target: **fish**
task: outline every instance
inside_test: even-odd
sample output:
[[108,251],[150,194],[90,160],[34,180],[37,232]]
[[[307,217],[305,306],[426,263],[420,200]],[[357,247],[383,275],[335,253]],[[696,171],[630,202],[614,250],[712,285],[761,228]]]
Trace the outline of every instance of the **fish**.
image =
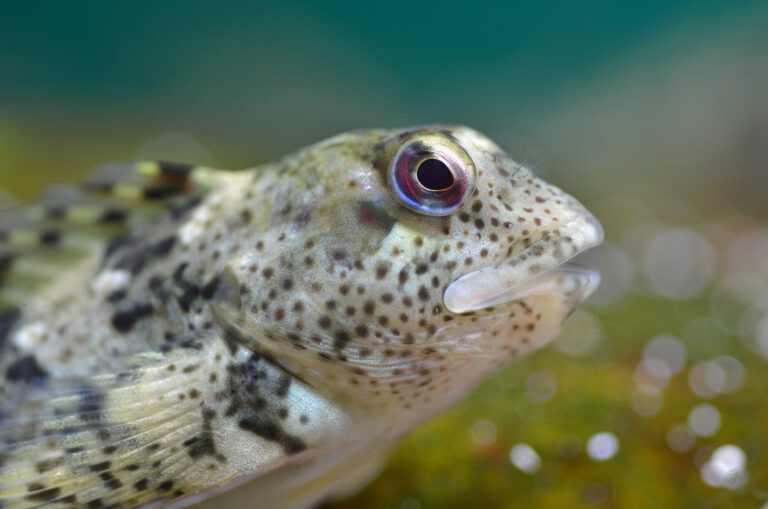
[[601,224],[579,201],[541,179],[484,135],[468,127],[436,124],[403,129],[358,130],[338,135],[266,164],[238,172],[162,161],[107,164],[80,185],[50,187],[37,202],[9,207],[0,213],[0,509],[23,509],[43,507],[112,508],[250,507],[303,508],[357,491],[380,471],[390,449],[405,433],[466,396],[480,381],[555,337],[563,321],[597,288],[600,273],[571,259],[603,241]]

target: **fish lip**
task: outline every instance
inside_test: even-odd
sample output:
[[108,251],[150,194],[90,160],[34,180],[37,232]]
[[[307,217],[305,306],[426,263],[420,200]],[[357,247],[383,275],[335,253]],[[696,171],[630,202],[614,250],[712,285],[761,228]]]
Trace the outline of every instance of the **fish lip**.
[[[443,296],[443,303],[448,310],[454,313],[464,313],[504,304],[533,295],[559,291],[568,296],[576,305],[582,302],[596,289],[600,282],[600,275],[597,270],[570,262],[574,257],[602,243],[604,236],[603,228],[593,215],[583,209],[577,217],[562,227],[553,230],[520,253],[494,266],[485,267],[461,276],[448,285]],[[558,256],[545,266],[535,263],[540,258],[534,255],[544,247],[554,248],[553,237],[567,240],[574,247],[570,253]]]

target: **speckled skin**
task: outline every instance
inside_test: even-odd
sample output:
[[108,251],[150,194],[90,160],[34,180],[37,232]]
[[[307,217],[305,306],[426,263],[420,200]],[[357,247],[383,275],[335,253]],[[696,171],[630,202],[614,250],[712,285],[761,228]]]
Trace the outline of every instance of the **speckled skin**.
[[[343,134],[251,171],[232,172],[185,168],[172,175],[182,192],[170,209],[127,219],[128,237],[81,240],[79,260],[21,299],[13,291],[13,271],[23,268],[19,257],[5,256],[7,309],[0,316],[0,508],[63,507],[183,507],[243,484],[239,496],[223,495],[215,507],[307,507],[328,496],[354,489],[376,471],[387,449],[402,434],[467,393],[478,381],[513,359],[545,344],[591,288],[568,286],[570,275],[551,269],[600,240],[599,226],[576,200],[530,174],[483,135],[465,127],[435,126],[399,131],[365,131]],[[437,132],[465,150],[475,164],[477,184],[461,210],[442,218],[419,214],[397,203],[387,183],[386,171],[393,154],[404,141]],[[465,313],[452,313],[443,302],[447,286],[468,273],[513,264],[522,266],[523,282],[543,274],[548,284],[493,306]],[[43,257],[57,254],[66,237],[57,237]],[[586,236],[557,235],[565,226]]]

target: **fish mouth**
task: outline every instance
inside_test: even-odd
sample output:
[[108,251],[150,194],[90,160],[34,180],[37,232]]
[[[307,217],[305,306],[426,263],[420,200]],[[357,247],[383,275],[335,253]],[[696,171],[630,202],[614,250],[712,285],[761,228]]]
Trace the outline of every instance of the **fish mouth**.
[[600,284],[600,275],[598,270],[568,261],[579,254],[600,244],[605,236],[601,224],[589,213],[584,211],[579,216],[562,227],[547,233],[520,253],[494,266],[482,268],[458,278],[446,288],[443,298],[445,307],[453,313],[466,313],[504,304],[531,296],[555,293],[565,295],[574,308],[588,298]]

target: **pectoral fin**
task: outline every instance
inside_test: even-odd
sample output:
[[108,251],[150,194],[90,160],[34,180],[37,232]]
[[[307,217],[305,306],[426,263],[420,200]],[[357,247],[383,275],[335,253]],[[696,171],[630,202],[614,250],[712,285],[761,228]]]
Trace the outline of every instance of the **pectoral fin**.
[[134,507],[146,502],[179,498],[192,491],[205,487],[216,476],[205,476],[204,471],[227,460],[216,451],[213,433],[219,414],[208,401],[213,399],[210,378],[222,368],[202,350],[191,355],[185,352],[167,360],[160,360],[155,353],[144,356],[145,366],[133,369],[121,375],[102,376],[83,380],[49,380],[50,387],[40,388],[22,401],[4,402],[0,407],[0,507],[8,509],[48,506],[73,507]]
[[58,504],[65,507],[140,507],[147,503],[183,505],[188,496],[196,500],[240,483],[267,475],[296,458],[325,454],[340,439],[351,440],[349,417],[344,411],[281,368],[269,358],[216,337],[200,338],[200,348],[178,349],[165,354],[150,352],[139,356],[126,373],[77,380],[46,379],[45,385],[31,387],[25,399],[0,403],[0,506],[4,509],[25,509]]

